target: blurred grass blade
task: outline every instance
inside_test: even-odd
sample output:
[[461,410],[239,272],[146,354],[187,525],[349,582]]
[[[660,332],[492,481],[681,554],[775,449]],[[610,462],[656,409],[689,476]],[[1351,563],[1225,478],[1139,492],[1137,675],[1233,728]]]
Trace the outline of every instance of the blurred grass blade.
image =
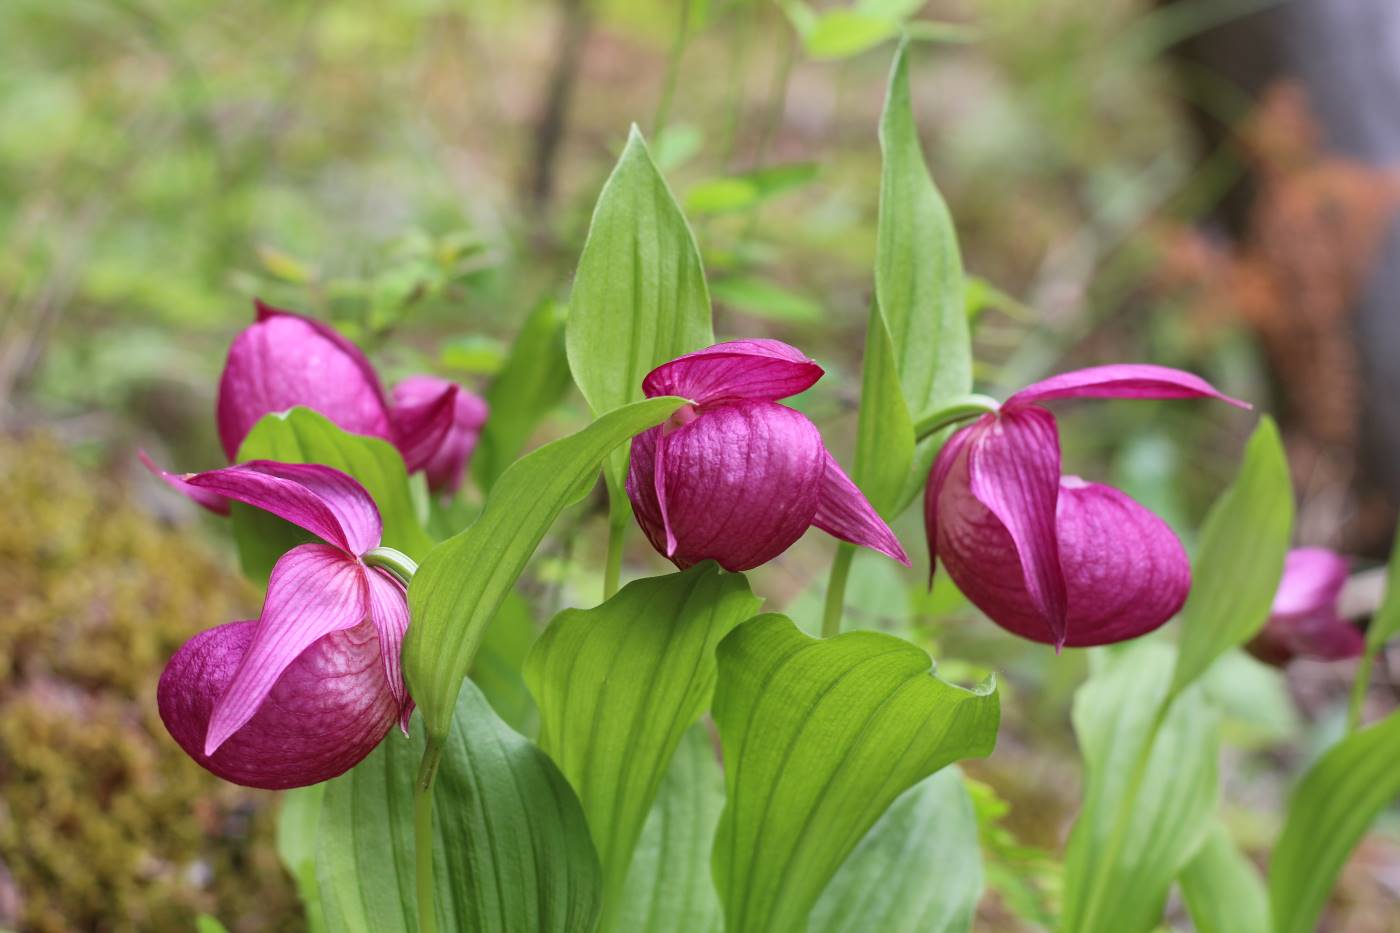
[[680,742],[638,840],[620,903],[610,912],[612,929],[634,933],[720,933],[723,927],[722,915],[711,877],[710,856],[716,827],[724,802],[723,777],[707,730],[700,724],[690,727]]
[[[1198,685],[1178,695],[1158,728],[1144,768],[1140,764],[1149,735],[1170,683],[1174,651],[1163,643],[1137,642],[1110,657],[1106,669],[1095,674],[1075,695],[1072,718],[1085,763],[1085,797],[1069,840],[1066,857],[1064,903],[1060,929],[1066,933],[1147,933],[1158,927],[1171,885],[1202,844],[1218,806],[1219,716]],[[1117,825],[1122,815],[1129,817],[1125,826]],[[1132,797],[1132,808],[1125,810],[1126,797]]]
[[571,377],[564,346],[565,307],[552,300],[545,300],[535,307],[525,321],[504,362],[484,395],[491,409],[472,459],[472,472],[482,490],[488,492],[500,475],[518,456],[538,424],[568,391]]
[[877,930],[892,933],[968,933],[984,886],[976,816],[959,769],[949,766],[914,786],[896,800],[844,862],[816,904],[809,933],[847,933],[854,930]]
[[541,743],[573,785],[587,815],[603,869],[605,912],[603,929],[620,929],[610,919],[621,893],[636,842],[680,738],[708,705],[716,677],[715,648],[727,633],[756,613],[762,601],[753,595],[743,574],[724,573],[710,560],[685,571],[631,582],[601,606],[587,610],[567,609],[556,617],[527,657],[524,675],[541,711]]
[[1238,849],[1223,826],[1216,824],[1205,842],[1183,871],[1179,880],[1182,893],[1197,933],[1269,933],[1271,927],[1267,892],[1257,869]]
[[1234,483],[1214,503],[1205,521],[1194,566],[1192,589],[1181,614],[1179,653],[1170,692],[1177,693],[1203,674],[1221,654],[1246,642],[1265,624],[1279,583],[1291,533],[1294,509],[1288,466],[1275,423],[1266,416],[1261,419],[1245,449],[1244,458]]
[[685,196],[685,209],[690,215],[735,213],[748,210],[771,198],[809,184],[817,175],[818,167],[816,162],[799,162],[784,165],[768,166],[737,174],[710,179],[694,185]]
[[583,430],[537,449],[508,468],[494,487],[478,520],[469,528],[433,549],[421,563],[408,592],[412,620],[404,643],[404,667],[411,690],[431,735],[439,740],[446,735],[459,688],[470,667],[483,634],[551,524],[581,486],[593,476],[609,453],[634,435],[665,420],[683,402],[679,398],[663,397],[634,403],[604,415]]
[[768,614],[741,625],[721,643],[714,713],[724,747],[727,799],[715,843],[713,869],[730,933],[786,933],[805,929],[808,915],[837,869],[900,794],[939,769],[961,758],[986,756],[994,746],[1000,705],[991,680],[970,691],[932,677],[929,655],[905,641],[877,632],[854,632],[818,641],[804,634],[785,616]]
[[1307,933],[1317,928],[1318,919],[1340,872],[1350,853],[1382,810],[1400,795],[1400,712],[1395,712],[1376,724],[1352,734],[1331,748],[1305,775],[1290,800],[1284,828],[1270,860],[1269,889],[1275,933]]
[[[506,726],[473,684],[467,684],[461,693],[435,785],[435,869],[438,930],[484,933],[571,933],[592,928],[600,905],[600,871],[581,809],[565,778],[539,748]],[[418,927],[414,883],[412,788],[426,742],[421,720],[415,715],[408,740],[393,731],[370,756],[349,772],[327,783],[318,844],[318,873],[328,927],[335,933],[416,933]]]
[[1349,732],[1360,724],[1361,715],[1375,660],[1386,644],[1400,629],[1400,528],[1397,527],[1386,572],[1385,589],[1381,603],[1367,628],[1364,654],[1354,674],[1354,681],[1347,719]]
[[[402,457],[392,445],[382,439],[347,433],[321,414],[305,407],[295,407],[286,412],[266,415],[255,424],[239,447],[238,462],[261,459],[293,463],[318,463],[338,469],[357,479],[373,497],[383,522],[382,545],[402,551],[417,560],[422,560],[434,544],[418,522]],[[281,519],[240,503],[232,504],[233,526],[245,574],[256,580],[265,580],[279,557],[295,545],[311,539],[309,534]]]
[[[642,378],[654,367],[684,353],[714,344],[710,303],[698,247],[679,206],[651,157],[640,131],[633,125],[624,151],[599,195],[571,293],[566,333],[567,357],[573,377],[596,416],[642,398]],[[624,496],[623,485],[627,457],[625,448],[608,459],[607,473],[610,492],[616,501]]]

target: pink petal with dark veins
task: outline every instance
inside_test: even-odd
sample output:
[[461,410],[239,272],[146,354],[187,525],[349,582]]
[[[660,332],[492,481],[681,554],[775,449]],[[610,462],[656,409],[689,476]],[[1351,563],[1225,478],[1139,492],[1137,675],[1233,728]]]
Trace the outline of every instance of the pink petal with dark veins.
[[870,504],[858,487],[851,481],[831,454],[827,451],[825,457],[826,466],[817,510],[812,523],[816,527],[839,539],[878,551],[907,566],[911,562],[892,530]]
[[1188,372],[1150,364],[1113,364],[1077,370],[1056,375],[1026,387],[1011,396],[1002,406],[1003,411],[1019,410],[1036,403],[1065,398],[1117,398],[1152,399],[1214,398],[1245,409],[1252,408],[1249,404],[1224,395],[1204,380]]
[[[416,460],[426,476],[430,489],[439,493],[455,493],[460,485],[488,414],[488,406],[484,400],[451,382],[429,376],[413,376],[396,383],[392,393],[396,426],[400,429],[405,461]],[[453,392],[453,403],[446,427],[441,426],[442,413],[437,410],[445,393]]]
[[766,339],[750,339],[722,343],[679,357],[652,370],[642,382],[645,396],[678,395],[703,406],[743,400],[774,401],[803,392],[822,377],[823,369],[795,348],[776,340]]
[[223,779],[252,787],[279,789],[313,784],[335,777],[357,764],[381,741],[396,720],[399,708],[387,686],[376,631],[367,620],[352,628],[324,636],[298,655],[279,676],[255,714],[210,756],[203,753],[211,712],[237,670],[254,637],[256,622],[231,622],[196,635],[175,654],[162,675],[158,689],[158,711],[172,737],[198,763]]
[[388,687],[401,708],[401,725],[406,735],[408,719],[412,706],[402,672],[401,654],[403,641],[410,619],[406,589],[398,579],[381,567],[368,567],[366,571],[369,602],[369,616],[378,634]]

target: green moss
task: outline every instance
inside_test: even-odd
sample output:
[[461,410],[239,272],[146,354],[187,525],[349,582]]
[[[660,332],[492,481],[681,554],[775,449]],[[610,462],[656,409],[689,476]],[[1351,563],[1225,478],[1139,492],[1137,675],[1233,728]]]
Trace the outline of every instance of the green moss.
[[51,439],[0,439],[0,685],[0,926],[39,931],[192,929],[197,913],[213,913],[235,931],[294,929],[301,926],[292,883],[280,867],[273,848],[274,796],[228,785],[199,768],[169,739],[156,713],[155,688],[164,662],[194,632],[257,612],[258,594],[187,530],[168,528],[135,505],[121,486],[85,472]]

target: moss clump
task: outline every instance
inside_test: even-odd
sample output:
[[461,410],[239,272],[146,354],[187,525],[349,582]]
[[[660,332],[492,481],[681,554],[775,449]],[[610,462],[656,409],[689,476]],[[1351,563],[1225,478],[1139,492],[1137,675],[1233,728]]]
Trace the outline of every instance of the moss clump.
[[300,927],[292,883],[278,863],[273,846],[274,797],[226,784],[199,768],[170,740],[156,714],[155,689],[164,662],[187,638],[204,627],[256,614],[259,595],[189,533],[165,527],[130,502],[120,485],[84,471],[52,440],[0,438],[0,717],[0,926],[33,931],[190,929],[198,912],[212,913],[238,932]]

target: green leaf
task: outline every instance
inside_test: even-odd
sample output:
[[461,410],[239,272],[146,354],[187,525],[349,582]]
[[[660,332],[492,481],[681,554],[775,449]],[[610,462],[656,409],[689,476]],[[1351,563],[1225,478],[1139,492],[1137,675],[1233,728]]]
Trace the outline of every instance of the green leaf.
[[[653,162],[640,132],[634,126],[618,163],[600,193],[572,289],[566,333],[567,358],[576,383],[596,416],[642,398],[642,379],[653,367],[681,355],[714,343],[710,303],[699,251],[690,229],[662,175]],[[622,499],[626,449],[608,459],[606,474],[613,501]]]
[[962,267],[952,218],[927,169],[914,118],[909,85],[907,43],[901,43],[893,62],[879,133],[883,158],[877,240],[876,295],[897,352],[901,383],[911,411],[920,415],[972,390],[971,346],[965,309]]
[[279,858],[296,883],[299,896],[306,914],[308,933],[317,933],[326,929],[316,872],[317,843],[320,817],[326,783],[294,788],[283,793],[278,817],[276,845]]
[[214,916],[206,914],[201,914],[196,917],[196,933],[229,933],[226,926]]
[[1368,655],[1374,656],[1393,637],[1400,631],[1400,528],[1398,528],[1395,537],[1388,563],[1384,596],[1367,629],[1366,646]]
[[684,572],[634,581],[596,609],[561,611],[531,651],[525,665],[525,678],[541,710],[541,744],[572,783],[587,815],[603,869],[606,911],[618,901],[636,842],[672,756],[684,732],[702,713],[715,687],[715,647],[737,625],[755,615],[762,601],[752,595],[744,575],[723,573],[713,561],[706,561]]
[[1179,879],[1181,890],[1197,933],[1269,933],[1271,927],[1267,894],[1258,870],[1238,849],[1223,826],[1216,824],[1203,845],[1183,871]]
[[878,930],[884,933],[965,933],[970,930],[983,885],[982,859],[979,845],[977,819],[959,770],[951,766],[923,780],[898,798],[844,862],[814,908],[810,933],[846,933],[853,930]]
[[524,681],[523,672],[524,662],[538,634],[528,602],[515,590],[506,596],[485,634],[471,670],[471,678],[504,721],[521,734],[533,734],[537,726],[537,713],[533,699]]
[[1306,933],[1313,929],[1347,857],[1383,808],[1400,796],[1400,711],[1338,742],[1307,772],[1291,799],[1284,828],[1272,854],[1269,876],[1269,890],[1275,933]]
[[[435,784],[434,867],[439,930],[488,932],[585,931],[595,923],[601,896],[601,876],[581,808],[563,776],[539,748],[504,725],[473,684],[462,690]],[[415,717],[409,740],[393,732],[360,765],[326,785],[318,848],[318,874],[329,928],[336,933],[413,933],[418,929],[413,846],[412,787],[426,742],[421,720]]]
[[581,431],[538,448],[511,466],[498,480],[475,524],[435,548],[422,561],[408,592],[412,620],[405,640],[403,660],[408,682],[432,737],[445,737],[458,690],[471,665],[484,632],[550,526],[570,500],[571,495],[593,476],[609,453],[637,433],[664,421],[684,401],[671,396],[638,402],[606,414]]
[[[420,525],[414,509],[406,471],[401,455],[392,445],[382,439],[347,433],[321,414],[302,406],[283,413],[268,414],[259,420],[244,439],[238,451],[238,461],[266,459],[292,463],[318,463],[341,470],[358,480],[374,499],[384,524],[382,543],[421,561],[433,544]],[[265,580],[277,559],[290,548],[311,539],[310,535],[277,517],[235,502],[231,515],[245,573],[255,579]]]
[[802,162],[755,169],[744,173],[712,179],[698,183],[689,190],[685,199],[685,209],[691,214],[725,214],[751,209],[763,201],[808,184],[817,176],[818,168],[816,162]]
[[567,312],[564,306],[551,299],[538,304],[527,318],[515,340],[504,363],[485,394],[490,410],[472,458],[473,475],[482,489],[488,492],[500,475],[517,457],[541,420],[566,395],[571,379],[564,347],[564,329]]
[[811,58],[819,60],[832,60],[852,57],[898,35],[901,26],[897,20],[848,9],[833,9],[818,15],[810,28],[803,35],[804,48]]
[[957,759],[987,755],[993,746],[1000,714],[993,682],[970,691],[933,677],[929,655],[905,641],[875,632],[852,632],[822,641],[805,636],[785,616],[766,614],[737,628],[719,647],[719,676],[713,710],[724,748],[727,801],[715,842],[713,869],[730,933],[802,931],[814,903],[844,860],[897,797],[919,781]]
[[1194,565],[1192,589],[1182,612],[1179,652],[1171,692],[1178,692],[1205,672],[1221,654],[1244,643],[1265,624],[1279,582],[1293,524],[1293,500],[1287,463],[1274,421],[1264,416],[1248,442],[1240,470],[1232,486],[1216,500],[1205,520]]
[[876,510],[888,520],[893,520],[903,508],[904,488],[909,478],[916,448],[914,428],[899,380],[894,349],[878,305],[872,304],[867,329],[855,459],[851,476]]
[[631,933],[721,933],[723,918],[711,877],[710,856],[716,827],[724,802],[723,778],[707,730],[701,725],[692,726],[681,740],[637,843],[620,904],[611,914],[611,929]]
[[1061,930],[1071,933],[1144,933],[1156,928],[1171,884],[1198,849],[1210,827],[1218,800],[1219,717],[1199,686],[1178,694],[1161,722],[1145,762],[1146,743],[1168,688],[1175,652],[1169,645],[1140,641],[1120,651],[1076,693],[1072,718],[1085,762],[1086,794],[1068,844]]
[[767,320],[785,323],[813,323],[821,320],[824,313],[820,305],[805,296],[765,279],[741,275],[723,278],[711,284],[711,293],[716,300],[738,311]]

